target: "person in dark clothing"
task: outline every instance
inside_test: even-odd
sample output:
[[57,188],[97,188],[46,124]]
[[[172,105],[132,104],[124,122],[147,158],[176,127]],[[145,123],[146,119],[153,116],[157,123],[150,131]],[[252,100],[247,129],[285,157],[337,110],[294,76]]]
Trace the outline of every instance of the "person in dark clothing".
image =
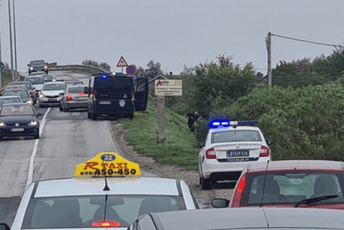
[[187,114],[188,118],[188,125],[191,131],[194,132],[194,130],[196,123],[197,120],[200,116],[196,110],[194,113],[189,113]]

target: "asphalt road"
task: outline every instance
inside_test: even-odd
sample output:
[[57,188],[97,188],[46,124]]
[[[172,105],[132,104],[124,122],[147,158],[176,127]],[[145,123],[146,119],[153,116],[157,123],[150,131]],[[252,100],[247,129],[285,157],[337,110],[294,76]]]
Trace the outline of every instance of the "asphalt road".
[[[117,146],[112,137],[110,122],[109,120],[102,120],[92,121],[88,119],[86,111],[79,110],[68,112],[61,112],[58,107],[40,108],[35,104],[36,111],[43,114],[40,125],[41,133],[40,139],[26,138],[7,138],[0,142],[0,155],[1,159],[0,164],[0,223],[4,222],[11,225],[22,195],[29,184],[33,181],[38,180],[73,177],[75,166],[91,158],[100,152],[107,151],[119,152]],[[88,82],[88,75],[66,71],[50,72],[64,80],[68,84],[79,81]],[[143,171],[143,176],[152,176],[152,174]]]

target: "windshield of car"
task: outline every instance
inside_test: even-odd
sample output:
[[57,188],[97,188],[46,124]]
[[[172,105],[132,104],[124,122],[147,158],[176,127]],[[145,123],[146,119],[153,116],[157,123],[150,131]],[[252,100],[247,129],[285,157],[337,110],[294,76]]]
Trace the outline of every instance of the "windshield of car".
[[45,62],[42,60],[38,60],[36,61],[32,61],[30,62],[30,66],[40,66],[45,65]]
[[[63,228],[88,228],[99,227],[100,222],[105,220],[118,223],[119,227],[128,227],[137,217],[150,212],[158,212],[182,210],[186,209],[182,197],[178,196],[110,196],[78,197],[59,197],[37,198],[31,199],[28,206],[23,223],[22,228],[25,229]],[[105,199],[107,201],[105,207]]]
[[30,115],[34,115],[34,113],[31,106],[27,105],[13,106],[9,106],[5,105],[7,106],[3,106],[1,112],[1,116],[17,116]]
[[[311,204],[323,204],[344,203],[343,194],[343,186],[344,178],[342,174],[338,173],[312,172],[278,172],[274,173],[270,172],[266,175],[265,186],[264,185],[264,178],[265,174],[250,174],[248,177],[244,192],[242,203],[243,206],[258,205],[262,202],[262,204],[292,204],[294,205],[304,199],[313,198],[328,195],[339,195],[335,198],[321,201]],[[263,190],[264,192],[264,197],[262,201]]]
[[21,83],[17,82],[19,83],[14,83],[10,84],[13,85],[18,86],[16,85],[21,86],[22,85],[29,89],[31,88],[29,83]]
[[41,77],[32,77],[24,79],[28,81],[29,81],[33,84],[44,84],[44,79]]
[[49,91],[52,90],[64,90],[65,88],[63,84],[44,84],[42,90],[48,91],[49,89]]
[[28,91],[22,90],[11,90],[9,91],[5,91],[3,95],[6,96],[20,96],[22,98],[28,98],[29,96],[27,92]]
[[84,92],[85,86],[83,87],[71,87],[68,89],[68,93],[79,93]]
[[45,75],[43,76],[45,81],[52,81],[53,79],[54,78],[50,75]]
[[3,106],[4,104],[13,103],[18,103],[23,102],[19,99],[21,98],[8,98],[0,97],[0,106]]
[[259,132],[254,130],[226,130],[228,131],[223,131],[213,132],[211,135],[211,143],[234,142],[249,141],[262,141],[261,136]]

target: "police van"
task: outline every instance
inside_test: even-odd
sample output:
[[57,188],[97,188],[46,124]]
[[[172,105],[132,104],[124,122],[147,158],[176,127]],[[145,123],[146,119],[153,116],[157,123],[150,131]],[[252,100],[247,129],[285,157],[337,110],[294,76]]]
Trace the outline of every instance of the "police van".
[[134,116],[134,111],[145,111],[148,100],[148,79],[145,77],[139,78],[136,76],[131,76],[120,73],[114,73],[103,72],[92,75],[89,81],[89,86],[85,88],[85,91],[88,95],[88,117],[95,121],[100,115],[129,117],[131,120]]

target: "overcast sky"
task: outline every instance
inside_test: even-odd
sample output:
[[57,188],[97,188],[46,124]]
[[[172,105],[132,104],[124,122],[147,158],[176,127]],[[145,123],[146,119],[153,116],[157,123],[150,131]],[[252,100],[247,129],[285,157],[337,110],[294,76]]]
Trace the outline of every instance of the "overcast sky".
[[[219,54],[232,55],[234,64],[244,65],[251,61],[257,70],[266,74],[267,58],[265,39],[267,32],[301,39],[338,45],[344,45],[344,31],[341,24],[344,20],[344,0],[121,0],[15,0],[17,42],[18,70],[25,72],[30,60],[43,59],[47,62],[56,62],[60,64],[79,64],[86,59],[109,63],[113,71],[121,71],[115,66],[122,55],[129,64],[146,67],[148,61],[160,62],[164,72],[181,73],[184,65],[191,66],[215,60]],[[288,62],[306,57],[312,60],[321,54],[328,55],[332,53],[334,48],[298,42],[277,37],[272,37],[273,50],[272,57],[273,68],[281,59]],[[8,9],[8,0],[1,0],[0,21],[2,60],[10,64]]]

